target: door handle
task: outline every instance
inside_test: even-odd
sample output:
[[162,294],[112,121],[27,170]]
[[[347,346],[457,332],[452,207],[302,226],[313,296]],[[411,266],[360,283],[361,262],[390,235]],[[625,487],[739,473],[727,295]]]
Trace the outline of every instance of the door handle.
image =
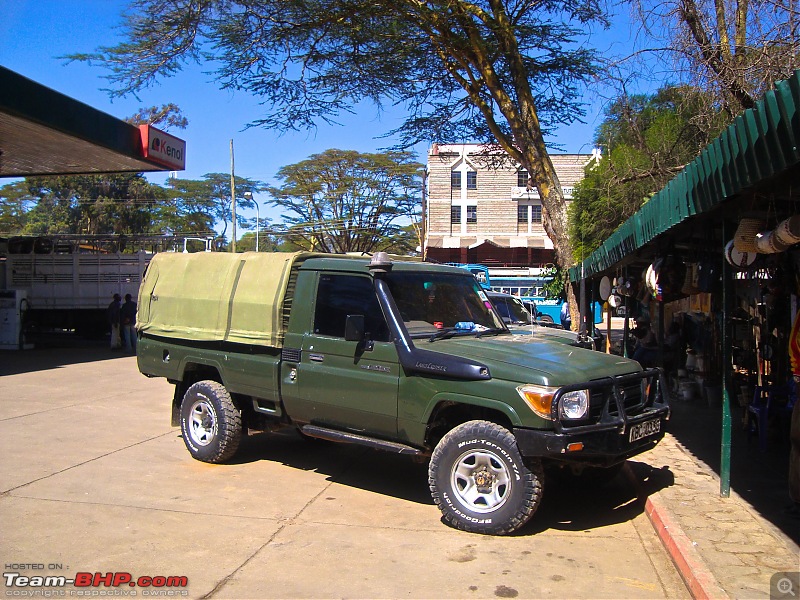
[[324,355],[320,354],[313,353],[309,353],[309,360],[316,362],[324,362]]

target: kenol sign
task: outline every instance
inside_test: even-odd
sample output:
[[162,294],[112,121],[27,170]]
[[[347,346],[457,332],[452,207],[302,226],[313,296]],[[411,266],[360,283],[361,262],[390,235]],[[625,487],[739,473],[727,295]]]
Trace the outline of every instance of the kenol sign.
[[186,142],[161,131],[150,125],[139,125],[144,153],[144,157],[149,160],[163,165],[175,170],[185,170],[185,160]]

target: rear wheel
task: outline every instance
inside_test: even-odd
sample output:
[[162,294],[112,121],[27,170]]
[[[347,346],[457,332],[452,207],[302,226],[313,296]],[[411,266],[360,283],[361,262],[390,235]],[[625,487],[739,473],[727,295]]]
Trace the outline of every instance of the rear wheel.
[[181,427],[183,440],[191,455],[198,460],[210,463],[221,463],[233,457],[237,450],[242,436],[242,425],[241,414],[232,401],[230,394],[224,386],[214,381],[207,380],[194,383],[186,392],[181,403]]
[[543,314],[539,316],[538,320],[542,322],[543,323],[549,324],[553,324],[554,323],[554,319],[550,316],[545,314]]
[[433,498],[449,525],[465,531],[487,534],[507,534],[519,529],[530,519],[538,507],[541,499],[543,475],[541,465],[536,463],[526,466],[517,448],[515,438],[507,429],[489,421],[470,421],[456,427],[443,437],[433,452],[429,467],[429,484]]

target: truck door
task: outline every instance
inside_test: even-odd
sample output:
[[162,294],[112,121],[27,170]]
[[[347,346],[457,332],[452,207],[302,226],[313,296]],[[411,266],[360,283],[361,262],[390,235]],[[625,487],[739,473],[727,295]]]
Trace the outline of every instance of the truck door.
[[[311,405],[311,421],[315,424],[391,438],[397,435],[397,403],[400,366],[398,356],[376,297],[371,277],[354,274],[321,273],[318,280],[312,331],[304,336],[297,381],[299,394]],[[345,324],[348,315],[365,315],[366,342],[345,341]]]

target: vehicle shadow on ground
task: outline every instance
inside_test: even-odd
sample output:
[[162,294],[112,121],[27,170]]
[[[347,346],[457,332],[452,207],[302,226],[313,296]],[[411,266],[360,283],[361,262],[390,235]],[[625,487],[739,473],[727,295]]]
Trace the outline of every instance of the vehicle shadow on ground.
[[294,430],[289,428],[271,433],[257,433],[244,439],[235,458],[226,464],[240,464],[264,460],[277,462],[292,468],[324,474],[332,482],[420,504],[433,505],[427,483],[427,464],[416,462],[407,456],[377,451],[359,445],[337,443],[302,437]]
[[[289,467],[321,473],[335,483],[423,505],[433,505],[428,486],[428,464],[415,461],[408,457],[351,445],[304,439],[293,430],[288,429],[273,433],[261,433],[250,436],[244,440],[235,459],[230,464],[240,464],[264,460],[279,462]],[[519,535],[531,535],[548,530],[576,531],[593,529],[629,521],[643,513],[645,502],[648,496],[675,483],[673,473],[667,468],[655,468],[643,462],[629,460],[621,473],[604,485],[581,482],[577,480],[546,478],[542,502],[531,522],[520,531]]]
[[37,343],[32,350],[6,350],[0,351],[0,376],[15,375],[61,368],[70,365],[133,357],[133,354],[122,350],[110,350],[107,341],[101,340],[58,340],[47,343]]
[[577,479],[546,477],[542,502],[534,517],[518,534],[530,535],[549,530],[578,531],[589,530],[630,521],[644,512],[646,500],[650,495],[674,484],[674,474],[667,467],[655,468],[644,462],[628,460],[623,470],[614,478],[606,483],[585,482]]

